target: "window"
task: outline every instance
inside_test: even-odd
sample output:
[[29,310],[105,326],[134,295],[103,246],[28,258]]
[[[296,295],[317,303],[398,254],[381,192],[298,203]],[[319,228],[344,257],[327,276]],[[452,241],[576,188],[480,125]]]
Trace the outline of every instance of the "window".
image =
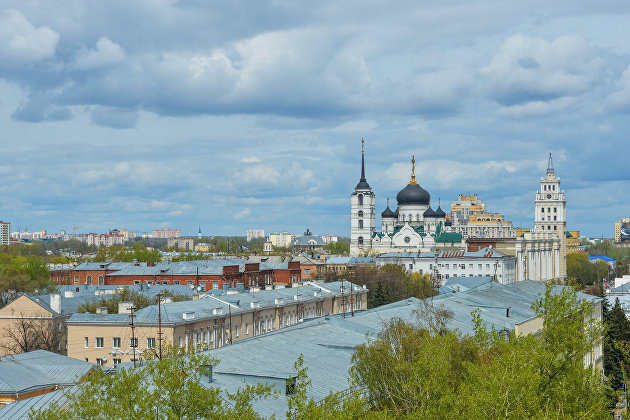
[[465,264],[460,264],[460,269],[465,270],[466,266]]
[[413,264],[409,264],[409,270],[413,270]]
[[557,230],[557,226],[554,226],[554,231]]
[[245,334],[248,335],[249,335],[249,324],[245,324]]
[[86,285],[91,285],[92,283],[92,278],[91,276],[87,276],[86,283]]
[[553,210],[555,214],[557,212],[557,208],[556,209],[555,206]]
[[121,359],[119,358],[114,358],[113,361],[113,365],[116,366],[121,363]]
[[115,348],[120,348],[121,344],[121,338],[119,337],[114,337],[112,343],[112,347]]
[[554,222],[555,221],[557,220],[557,216],[555,214],[553,217]]
[[544,213],[545,211],[545,209],[543,208],[541,208],[541,212]]
[[360,194],[358,196],[358,203],[359,205],[363,205],[363,196],[364,195]]
[[98,348],[103,348],[104,346],[104,341],[103,337],[96,337],[96,343],[95,347]]
[[84,347],[87,348],[89,347],[89,339],[88,337],[84,337]]
[[358,243],[359,245],[363,245],[363,237],[361,236],[359,237],[358,238]]
[[234,329],[235,337],[237,337],[238,339],[239,335],[239,326],[235,326]]
[[212,284],[212,289],[218,289],[219,287],[219,282],[217,281],[213,281]]
[[229,281],[224,281],[223,284],[223,289],[225,289],[229,288]]
[[74,281],[75,286],[77,284],[79,284],[79,276],[75,276]]
[[445,264],[445,268],[448,269],[450,268],[450,264]]
[[360,229],[363,229],[363,220],[359,219],[361,220],[358,220],[358,226],[359,224],[358,228]]
[[188,286],[193,285],[194,285],[194,282],[192,281],[187,281],[187,285],[190,285]]
[[89,361],[88,358],[85,358],[85,361],[88,362]]
[[147,338],[147,348],[155,348],[155,338],[151,337],[149,338]]
[[478,269],[482,269],[482,264],[478,264]]
[[473,264],[469,264],[469,269],[473,270],[471,269],[473,269]]
[[180,337],[182,336],[178,337],[178,344],[181,348],[182,344],[182,337]]
[[99,358],[96,359],[96,364],[100,366],[103,366],[104,364],[103,359]]
[[129,346],[133,348],[137,348],[138,346],[138,338],[130,338],[130,344]]
[[490,268],[490,264],[486,264],[486,269],[489,269]]
[[99,281],[99,285],[104,285],[104,278],[103,276],[99,276],[98,281]]
[[310,269],[305,269],[304,272],[305,275],[309,275],[310,273]]
[[358,214],[359,217],[363,217],[363,211],[359,211]]
[[180,281],[174,281],[175,286],[176,285],[180,285]]

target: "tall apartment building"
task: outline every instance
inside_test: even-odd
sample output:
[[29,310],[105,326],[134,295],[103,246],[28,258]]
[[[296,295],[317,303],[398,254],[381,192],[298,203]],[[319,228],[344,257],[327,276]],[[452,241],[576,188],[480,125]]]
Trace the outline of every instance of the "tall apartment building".
[[291,242],[293,235],[287,232],[282,232],[280,233],[271,233],[269,236],[269,240],[273,247],[291,247]]
[[246,236],[247,238],[248,243],[249,242],[253,239],[263,237],[265,237],[265,231],[260,229],[249,229],[251,230],[247,230]]
[[622,218],[619,222],[615,223],[615,242],[619,243],[624,242],[630,242],[630,218]]
[[0,245],[8,245],[10,240],[10,236],[11,226],[10,222],[6,222],[0,221]]
[[176,238],[181,236],[181,231],[178,229],[153,229],[152,232],[152,237],[155,238]]

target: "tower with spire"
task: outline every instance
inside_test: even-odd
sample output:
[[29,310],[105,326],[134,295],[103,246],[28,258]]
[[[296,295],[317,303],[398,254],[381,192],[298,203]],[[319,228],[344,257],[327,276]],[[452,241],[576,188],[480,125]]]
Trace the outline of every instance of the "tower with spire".
[[365,172],[365,156],[364,139],[362,139],[361,172],[361,176],[359,181],[351,195],[351,218],[350,251],[351,255],[358,255],[364,250],[370,247],[372,235],[375,229],[375,196],[371,188],[366,179]]
[[550,152],[548,158],[548,163],[545,176],[541,178],[540,190],[536,192],[535,207],[535,231],[544,233],[558,237],[560,240],[560,245],[559,254],[557,260],[557,269],[555,272],[559,273],[560,277],[566,277],[566,201],[564,191],[560,189],[560,178],[556,176],[552,160],[552,155]]

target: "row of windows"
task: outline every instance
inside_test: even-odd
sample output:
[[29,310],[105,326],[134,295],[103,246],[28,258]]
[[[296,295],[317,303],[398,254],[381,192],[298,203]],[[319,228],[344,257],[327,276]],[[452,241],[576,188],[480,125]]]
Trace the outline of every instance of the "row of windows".
[[[104,337],[95,337],[95,348],[104,348]],[[112,337],[112,348],[121,348],[121,337]],[[155,337],[148,337],[146,343],[146,348],[155,348]],[[129,347],[136,348],[138,347],[138,338],[129,338]],[[84,347],[89,349],[89,337],[84,337]]]
[[551,186],[544,185],[544,190],[547,191],[547,190],[552,191],[552,190],[555,191],[555,185],[549,185]]

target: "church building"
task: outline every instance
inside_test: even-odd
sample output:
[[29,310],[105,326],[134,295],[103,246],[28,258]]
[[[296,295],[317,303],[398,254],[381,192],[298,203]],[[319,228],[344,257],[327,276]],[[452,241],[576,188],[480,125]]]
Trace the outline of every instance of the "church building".
[[350,252],[353,256],[384,253],[395,251],[407,251],[411,252],[430,251],[439,248],[464,248],[461,234],[450,232],[450,228],[446,222],[446,213],[441,209],[440,202],[435,210],[431,207],[431,197],[428,191],[421,187],[416,179],[415,172],[415,157],[412,157],[411,178],[409,182],[396,196],[397,204],[396,211],[391,210],[388,199],[387,206],[381,214],[381,223],[380,232],[376,228],[375,195],[366,179],[365,172],[365,153],[362,139],[361,177],[351,196],[351,235]]

